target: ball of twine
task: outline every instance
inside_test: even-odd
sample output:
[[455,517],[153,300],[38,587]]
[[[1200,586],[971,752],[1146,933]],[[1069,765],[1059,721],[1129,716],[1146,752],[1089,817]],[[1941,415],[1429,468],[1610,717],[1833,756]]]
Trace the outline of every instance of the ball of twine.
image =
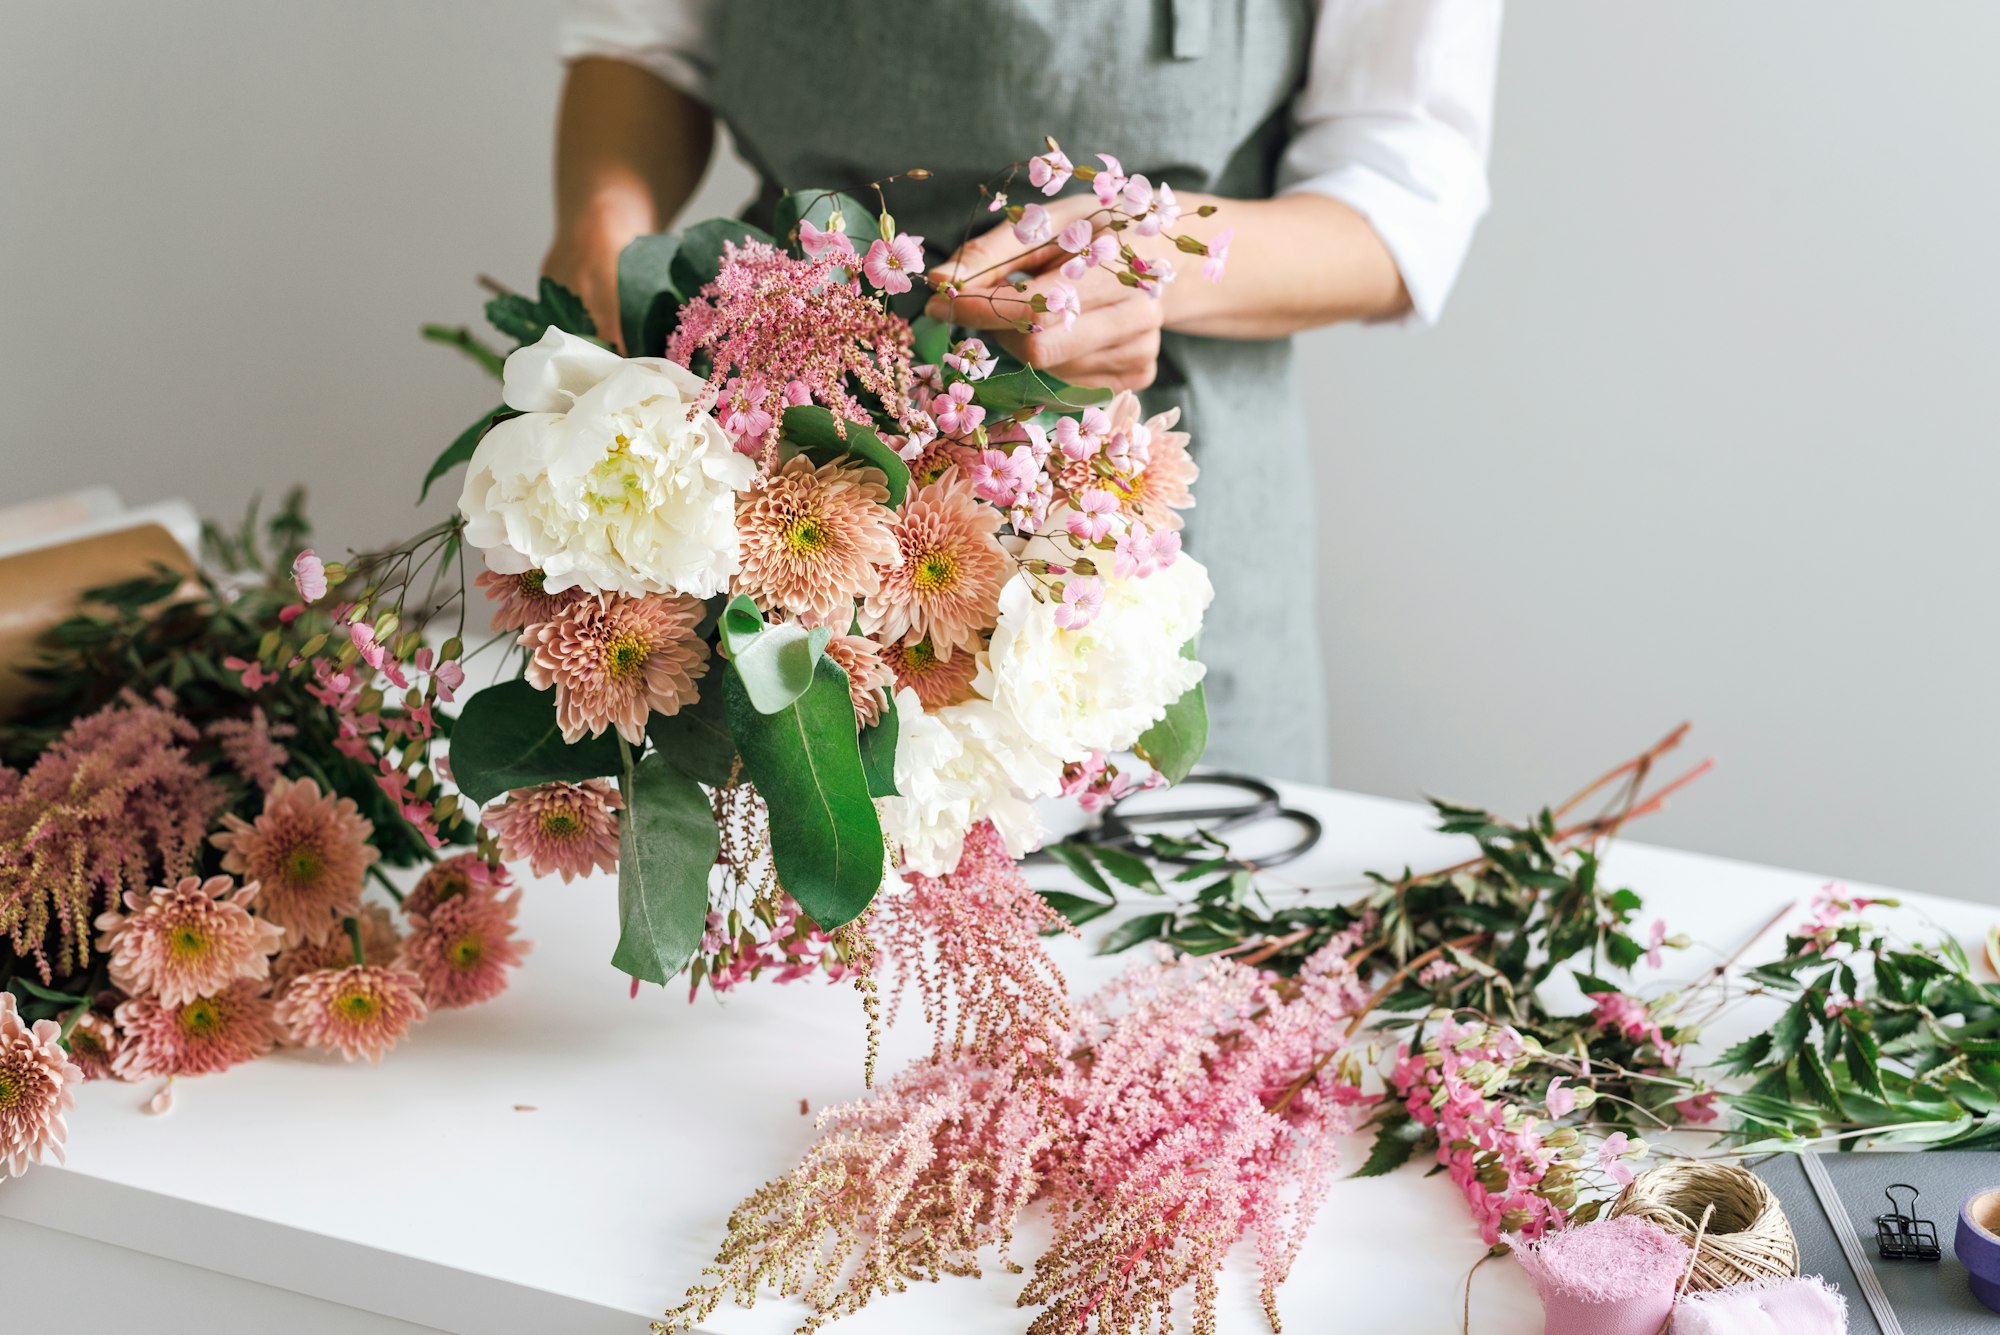
[[[1759,1280],[1799,1275],[1799,1254],[1795,1237],[1778,1201],[1760,1177],[1739,1165],[1676,1159],[1640,1174],[1624,1188],[1609,1212],[1610,1217],[1629,1215],[1641,1218],[1688,1242],[1695,1249],[1688,1290],[1708,1291]],[[1712,1205],[1713,1213],[1695,1245],[1704,1210]]]

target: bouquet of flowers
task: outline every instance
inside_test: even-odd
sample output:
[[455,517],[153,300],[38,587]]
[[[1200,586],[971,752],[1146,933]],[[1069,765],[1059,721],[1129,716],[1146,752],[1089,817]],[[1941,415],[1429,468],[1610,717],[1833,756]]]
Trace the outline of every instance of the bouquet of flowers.
[[[488,317],[521,345],[503,357],[463,330],[433,330],[501,375],[504,401],[443,452],[426,485],[462,465],[461,530],[520,671],[468,699],[453,728],[450,769],[461,792],[481,804],[502,853],[542,872],[618,868],[622,935],[613,963],[635,978],[663,983],[687,967],[720,988],[769,966],[845,971],[865,950],[852,931],[891,871],[940,876],[958,866],[974,828],[989,823],[1010,857],[1038,845],[1037,799],[1132,786],[1113,758],[1134,750],[1155,782],[1181,779],[1200,755],[1207,731],[1195,642],[1213,590],[1178,535],[1196,471],[1174,411],[1148,417],[1133,395],[1064,384],[935,319],[898,315],[892,300],[921,286],[953,297],[959,278],[925,272],[923,239],[899,231],[878,182],[875,209],[836,191],[797,191],[780,201],[774,234],[726,219],[634,242],[620,261],[621,356],[571,294],[552,282],[490,302]],[[1173,190],[1105,166],[1075,167],[1053,144],[989,194],[1025,249],[1064,251],[1072,277],[1100,264],[1155,294],[1172,273],[1126,244],[1127,231],[1170,237],[1187,253],[1207,255],[1203,242],[1177,235]],[[1057,234],[1041,204],[1007,205],[1003,186],[1022,169],[1045,192],[1088,181],[1102,207]],[[1045,292],[1001,282],[985,300],[1014,305],[1023,331],[1076,318],[1076,291],[1064,281]]]
[[[439,726],[432,707],[451,700],[463,669],[431,649],[405,645],[406,666],[372,640],[377,623],[340,621],[340,646],[329,651],[335,620],[307,608],[331,588],[380,587],[410,578],[371,558],[329,568],[301,546],[306,528],[296,494],[260,533],[253,516],[236,535],[210,530],[209,576],[190,584],[171,571],[91,591],[77,614],[50,632],[30,700],[0,728],[0,1174],[61,1148],[71,1086],[83,1079],[164,1080],[149,1105],[163,1111],[178,1078],[219,1072],[287,1043],[377,1060],[428,1013],[495,997],[529,947],[515,932],[517,896],[490,846],[456,852],[477,830],[425,760]],[[427,867],[405,893],[383,866]],[[266,561],[266,545],[299,554],[290,563]],[[384,895],[364,900],[371,878]]]

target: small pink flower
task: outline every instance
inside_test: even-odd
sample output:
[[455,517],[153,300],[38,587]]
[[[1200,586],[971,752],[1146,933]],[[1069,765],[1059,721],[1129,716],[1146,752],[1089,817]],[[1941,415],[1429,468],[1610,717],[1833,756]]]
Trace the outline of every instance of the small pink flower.
[[1174,226],[1180,218],[1182,211],[1170,186],[1162,182],[1153,195],[1150,209],[1134,226],[1133,230],[1140,235],[1150,236],[1159,234],[1164,229]]
[[1224,227],[1207,244],[1207,252],[1202,268],[1202,275],[1205,280],[1212,282],[1220,281],[1223,276],[1233,237],[1233,227]]
[[1056,446],[1066,459],[1076,462],[1088,459],[1100,452],[1103,444],[1102,436],[1089,430],[1074,418],[1063,417],[1058,420],[1055,435]]
[[281,680],[278,674],[265,671],[260,663],[232,656],[224,658],[223,663],[225,667],[241,673],[244,689],[255,693],[265,685]]
[[1087,626],[1102,610],[1105,595],[1102,581],[1094,577],[1072,577],[1065,582],[1060,601],[1052,615],[1057,627],[1066,630],[1079,630]]
[[1668,934],[1665,919],[1656,919],[1650,930],[1648,947],[1644,958],[1649,967],[1656,969],[1663,967],[1664,963],[1663,949]]
[[1546,1095],[1545,1104],[1550,1118],[1560,1118],[1568,1115],[1576,1109],[1576,1097],[1574,1091],[1564,1087],[1568,1077],[1557,1077],[1550,1082]]
[[292,572],[295,585],[303,601],[309,604],[325,596],[328,586],[323,562],[309,548],[300,552],[292,564]]
[[1065,329],[1073,328],[1080,310],[1080,300],[1075,288],[1065,282],[1053,283],[1046,295],[1047,313],[1052,316],[1060,316]]
[[973,402],[974,390],[970,383],[959,381],[933,400],[932,408],[938,427],[947,434],[968,435],[975,431],[984,421],[986,410]]
[[789,406],[803,406],[811,403],[812,399],[810,388],[800,379],[791,379],[785,386],[783,392],[784,403]]
[[819,228],[808,219],[802,219],[799,224],[800,247],[809,258],[817,258],[830,249],[836,256],[852,256],[854,252],[851,238],[845,231]]
[[997,357],[992,354],[983,340],[976,338],[967,338],[956,345],[944,359],[946,365],[958,371],[969,380],[980,380],[990,375],[997,368]]
[[1013,224],[1013,234],[1022,245],[1039,245],[1049,239],[1053,229],[1052,221],[1046,208],[1038,203],[1030,203],[1024,207],[1021,218]]
[[1108,154],[1098,154],[1099,161],[1104,164],[1095,176],[1092,185],[1099,203],[1107,207],[1114,204],[1126,187],[1128,179],[1123,173],[1119,159]]
[[911,409],[900,418],[899,423],[905,434],[904,442],[898,449],[899,456],[907,461],[915,459],[923,453],[924,449],[936,439],[938,432],[937,424],[929,413],[920,409]]
[[1637,1147],[1624,1132],[1618,1130],[1605,1138],[1601,1143],[1598,1150],[1599,1166],[1621,1186],[1629,1185],[1634,1177],[1632,1170],[1624,1161],[1626,1155],[1637,1153]]
[[1057,194],[1073,173],[1073,165],[1061,149],[1052,147],[1047,153],[1034,157],[1029,164],[1030,184],[1051,196]]
[[349,637],[362,661],[372,668],[382,670],[387,659],[387,650],[377,641],[373,625],[361,620],[350,624],[348,628]]
[[1074,511],[1067,517],[1066,526],[1072,535],[1089,542],[1095,542],[1108,535],[1118,511],[1118,500],[1112,492],[1101,488],[1090,488],[1077,497]]
[[773,416],[764,406],[767,394],[763,376],[752,376],[748,378],[732,377],[725,383],[718,407],[718,422],[735,440],[740,450],[748,446],[752,454],[773,425]]
[[871,284],[891,294],[901,294],[909,291],[912,286],[910,274],[921,270],[923,265],[922,238],[899,232],[893,238],[877,240],[871,244],[862,265],[863,272]]
[[438,685],[440,698],[447,703],[454,701],[454,694],[465,682],[465,671],[457,661],[447,660],[438,664],[432,675]]
[[1072,254],[1081,256],[1090,250],[1093,234],[1093,224],[1087,219],[1077,219],[1065,226],[1057,237],[1057,244],[1064,250]]
[[1699,1125],[1715,1121],[1719,1115],[1717,1108],[1717,1095],[1712,1091],[1702,1091],[1675,1103],[1674,1108],[1688,1121]]
[[1171,261],[1164,258],[1149,259],[1135,254],[1128,262],[1129,273],[1136,279],[1139,290],[1150,298],[1158,300],[1162,295],[1165,284],[1172,283],[1177,275]]
[[1182,540],[1180,532],[1172,530],[1163,530],[1153,534],[1150,539],[1150,543],[1155,569],[1164,569],[1172,566],[1181,552]]
[[1143,214],[1150,208],[1154,197],[1153,187],[1147,177],[1142,174],[1134,174],[1126,180],[1121,192],[1123,204],[1127,211],[1134,214]]

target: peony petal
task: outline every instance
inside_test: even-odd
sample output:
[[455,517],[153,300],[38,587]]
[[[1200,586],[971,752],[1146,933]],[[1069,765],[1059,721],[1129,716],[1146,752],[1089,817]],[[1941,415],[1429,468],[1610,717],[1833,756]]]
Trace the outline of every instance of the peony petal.
[[537,343],[520,348],[508,356],[503,370],[503,400],[511,407],[526,412],[565,412],[580,395],[617,371],[625,362],[616,353],[580,337],[550,326]]

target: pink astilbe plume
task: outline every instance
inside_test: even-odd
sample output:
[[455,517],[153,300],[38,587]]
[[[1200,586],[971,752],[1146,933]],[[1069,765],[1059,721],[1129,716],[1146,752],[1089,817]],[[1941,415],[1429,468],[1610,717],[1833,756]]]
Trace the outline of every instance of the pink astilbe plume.
[[45,985],[54,971],[81,968],[89,961],[91,923],[96,911],[160,880],[174,880],[192,869],[204,835],[228,795],[188,754],[197,731],[165,710],[130,697],[76,721],[24,775],[0,767],[0,927],[17,955],[33,961]]
[[136,1080],[151,1076],[191,1076],[218,1072],[269,1053],[276,1041],[271,1002],[264,994],[262,982],[240,979],[211,994],[170,1006],[150,997],[132,997],[120,1003],[114,1014],[122,1038],[112,1071],[121,1079]]
[[856,391],[874,396],[893,418],[905,414],[912,380],[910,327],[849,281],[852,253],[829,247],[816,258],[797,259],[764,242],[726,243],[719,273],[680,312],[679,323],[666,348],[666,357],[689,366],[698,353],[707,353],[713,367],[708,380],[719,396],[732,377],[739,380],[738,392],[761,381],[759,397],[730,409],[763,425],[763,447],[773,444],[782,424],[787,385],[833,412],[836,422],[871,420]]
[[695,630],[705,611],[702,602],[688,595],[607,595],[576,600],[558,610],[552,620],[527,627],[519,641],[530,653],[525,675],[537,688],[555,690],[555,711],[564,741],[571,742],[614,728],[630,744],[641,745],[650,714],[672,715],[698,698],[695,681],[708,671],[709,650]]
[[954,468],[934,482],[912,492],[898,514],[896,536],[901,562],[882,571],[880,588],[862,601],[860,619],[863,630],[885,643],[929,639],[938,658],[949,659],[959,650],[976,652],[982,632],[995,624],[1001,588],[1016,566],[996,537],[1003,514],[978,499],[969,480]]
[[284,933],[277,925],[252,916],[250,909],[259,888],[253,883],[240,889],[227,875],[203,879],[190,876],[144,895],[127,891],[122,912],[108,911],[97,918],[98,948],[110,952],[109,977],[114,986],[130,994],[153,993],[162,1005],[171,1007],[217,991],[236,979],[267,979],[271,956],[279,950]]
[[839,460],[816,467],[802,454],[756,482],[737,499],[737,517],[742,566],[733,590],[753,599],[762,609],[784,611],[810,624],[846,629],[853,617],[855,599],[879,588],[878,565],[893,564],[899,557],[892,512],[885,506],[889,493],[883,472],[873,467],[844,466]]
[[297,728],[287,723],[271,724],[260,707],[253,707],[249,719],[228,718],[212,721],[205,729],[207,737],[215,743],[229,765],[258,791],[268,793],[281,777],[290,757],[281,741],[295,734]]
[[0,991],[0,1179],[23,1174],[31,1164],[50,1154],[60,1163],[67,1129],[63,1113],[73,1106],[73,1087],[83,1081],[83,1071],[66,1056],[60,1040],[60,1026],[48,1018],[28,1024],[19,1017],[16,997],[10,992]]
[[360,902],[365,875],[379,855],[370,842],[374,827],[351,799],[321,792],[315,780],[279,780],[266,795],[263,808],[253,823],[231,813],[223,817],[224,831],[211,837],[214,845],[224,851],[222,869],[259,884],[257,907],[259,915],[285,929],[287,944],[322,942],[338,932],[343,918],[353,913]]
[[1341,956],[1353,941],[1340,937],[1309,959],[1296,979],[1282,984],[1223,958],[1138,966],[1089,1000],[1076,1038],[1088,1055],[1073,1064],[1064,1094],[1073,1118],[1047,1187],[1055,1236],[1020,1299],[1046,1308],[1031,1326],[1033,1335],[1084,1328],[1133,1335],[1170,1323],[1180,1293],[1192,1289],[1192,1329],[1205,1335],[1215,1330],[1216,1281],[1224,1256],[1242,1234],[1256,1234],[1264,1308],[1274,1328],[1279,1324],[1275,1297],[1311,1221],[1338,1137],[1356,1129],[1371,1111],[1351,1062],[1337,1062],[1349,1017],[1366,1004],[1366,990]]
[[1070,1005],[1059,969],[1047,954],[1042,933],[1068,927],[1060,915],[1028,884],[992,821],[980,821],[969,830],[958,865],[944,877],[908,874],[906,892],[878,900],[879,946],[883,960],[896,972],[898,988],[914,990],[933,1032],[935,1060],[955,1059],[963,1055],[998,1069],[1014,1063],[1042,1071],[1053,1071],[1067,1053],[1071,1022]]

